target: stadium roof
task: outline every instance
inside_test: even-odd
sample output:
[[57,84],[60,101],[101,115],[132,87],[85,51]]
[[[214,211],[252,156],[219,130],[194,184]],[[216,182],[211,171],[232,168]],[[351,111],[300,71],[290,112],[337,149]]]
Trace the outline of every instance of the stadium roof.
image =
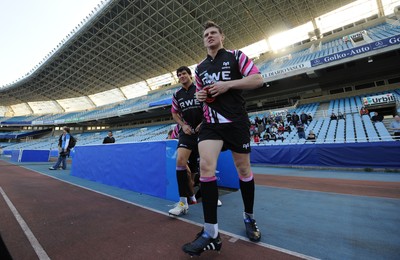
[[0,106],[7,106],[27,102],[56,100],[90,95],[109,90],[122,87],[173,71],[180,66],[198,63],[205,55],[201,34],[204,21],[211,20],[217,22],[223,29],[226,36],[225,48],[242,48],[281,31],[295,27],[351,2],[350,0],[288,0],[194,1],[173,0],[153,1],[118,0],[109,2],[80,28],[55,52],[29,76],[0,90]]

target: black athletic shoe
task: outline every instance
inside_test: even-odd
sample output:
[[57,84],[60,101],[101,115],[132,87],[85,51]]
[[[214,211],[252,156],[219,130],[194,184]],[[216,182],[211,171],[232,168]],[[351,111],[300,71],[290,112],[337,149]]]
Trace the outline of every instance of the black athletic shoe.
[[254,242],[259,242],[261,238],[261,233],[257,226],[256,221],[246,214],[246,219],[244,219],[244,221],[246,229],[246,234],[249,239],[250,240]]
[[196,235],[196,239],[190,243],[183,245],[182,249],[183,251],[191,256],[200,256],[202,252],[209,250],[213,250],[219,252],[222,246],[222,241],[219,234],[218,235],[215,239],[209,237],[207,233],[206,233],[202,230],[201,232]]

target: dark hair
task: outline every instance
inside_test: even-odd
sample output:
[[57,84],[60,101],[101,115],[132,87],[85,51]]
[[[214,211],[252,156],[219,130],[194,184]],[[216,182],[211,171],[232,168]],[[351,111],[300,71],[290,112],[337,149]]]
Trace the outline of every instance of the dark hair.
[[178,68],[176,72],[177,76],[179,76],[177,75],[183,71],[185,71],[190,75],[192,75],[192,73],[190,69],[186,66],[182,66]]
[[208,21],[204,24],[204,31],[209,28],[214,27],[218,29],[219,33],[223,34],[223,32],[220,26],[214,22],[210,20]]
[[62,128],[68,133],[70,133],[70,128],[65,126],[65,127]]

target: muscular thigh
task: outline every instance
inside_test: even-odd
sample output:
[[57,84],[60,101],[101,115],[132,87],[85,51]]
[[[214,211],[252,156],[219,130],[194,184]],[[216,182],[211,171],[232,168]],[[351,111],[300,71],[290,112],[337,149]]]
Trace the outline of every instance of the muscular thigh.
[[187,163],[189,158],[192,151],[188,149],[184,148],[178,148],[177,152],[177,166],[186,166]]
[[221,140],[206,140],[202,141],[198,144],[200,157],[200,173],[202,177],[210,177],[215,176],[215,173],[218,157],[221,151],[223,145],[223,141]]

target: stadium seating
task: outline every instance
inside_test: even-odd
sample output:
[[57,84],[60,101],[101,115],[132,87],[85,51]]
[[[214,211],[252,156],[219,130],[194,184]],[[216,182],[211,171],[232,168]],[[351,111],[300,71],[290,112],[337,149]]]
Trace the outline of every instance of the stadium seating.
[[[396,99],[400,101],[400,88],[396,90],[330,100],[326,110],[321,117],[315,117],[321,105],[320,103],[312,103],[299,106],[295,109],[291,108],[282,108],[279,112],[286,111],[291,112],[311,114],[314,119],[310,124],[305,126],[305,131],[306,137],[312,129],[317,136],[316,143],[344,143],[361,142],[392,141],[393,139],[383,123],[373,123],[369,116],[360,116],[359,110],[362,106],[362,97],[388,93],[395,95]],[[148,98],[139,97],[116,105],[109,105],[92,111],[76,112],[54,115],[35,115],[0,119],[12,122],[29,121],[43,121],[52,120],[66,122],[75,122],[83,117],[87,120],[90,118],[103,118],[116,113],[121,113],[122,110],[126,109],[132,112],[143,107],[147,107],[151,102],[163,100],[170,97],[174,89],[170,89],[164,93],[157,93]],[[163,140],[166,138],[168,131],[174,124],[159,124],[161,125],[124,129],[114,131],[114,136],[118,143],[127,142],[137,142]],[[57,150],[58,136],[50,136],[17,143],[9,142],[1,144],[6,150],[27,149],[44,149]],[[101,144],[103,139],[107,134],[107,130],[102,131],[78,133],[73,135],[78,139],[78,145],[86,145]],[[304,139],[299,139],[296,128],[292,126],[291,133],[286,132],[283,134],[284,140],[266,142],[262,140],[260,144],[250,143],[254,145],[310,144]],[[251,113],[248,119],[253,120],[257,115],[260,119],[273,113],[270,111]],[[330,120],[329,116],[332,112],[336,113],[341,112],[345,113],[345,120]],[[23,130],[15,133],[22,134]]]
[[[285,55],[285,56],[290,58],[283,60],[278,58],[273,59],[269,59],[259,62],[258,66],[262,74],[266,73],[269,71],[273,71],[292,66],[304,63],[304,62],[309,61],[356,47],[351,40],[345,41],[341,38],[338,38],[327,42],[322,43],[322,41],[318,44],[313,44],[311,47]],[[374,42],[391,37],[392,36],[400,34],[400,26],[397,24],[384,23],[382,24],[365,29],[366,33],[366,42]]]

